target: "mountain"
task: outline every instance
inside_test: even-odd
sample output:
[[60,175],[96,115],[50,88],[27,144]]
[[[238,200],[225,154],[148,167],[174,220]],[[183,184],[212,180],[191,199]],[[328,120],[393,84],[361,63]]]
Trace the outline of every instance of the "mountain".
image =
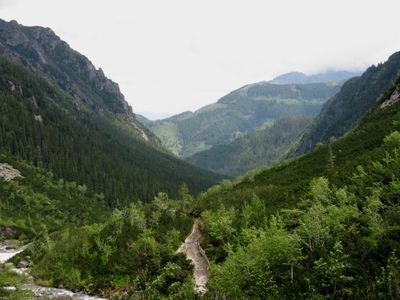
[[[396,287],[400,281],[399,271],[399,244],[400,207],[399,203],[400,153],[400,77],[396,85],[389,88],[356,127],[341,138],[327,145],[321,145],[313,152],[267,170],[255,171],[244,177],[214,187],[201,197],[198,209],[203,221],[203,247],[211,260],[215,262],[212,276],[208,285],[210,298],[216,298],[219,294],[231,299],[264,298],[290,299],[363,298],[400,297],[400,292]],[[365,86],[374,85],[376,77],[371,76]],[[385,278],[381,275],[387,272],[395,272]],[[380,277],[384,285],[378,284]]]
[[0,239],[8,238],[2,236],[3,228],[12,228],[15,238],[23,234],[27,238],[39,237],[44,231],[53,232],[70,225],[79,226],[104,221],[111,213],[103,195],[89,192],[85,186],[57,178],[49,171],[35,166],[15,156],[2,152],[0,152]]
[[359,121],[376,102],[379,97],[388,89],[399,74],[400,62],[400,51],[388,57],[390,58],[384,63],[376,66],[372,66],[365,71],[361,77],[357,77],[349,80],[344,84],[340,91],[325,104],[321,112],[316,118],[304,134],[297,145],[291,152],[291,156],[307,153],[312,151],[317,143],[325,143],[329,142],[331,138],[337,138],[343,135]]
[[152,121],[144,116],[139,114],[135,114],[136,119],[141,123],[146,126],[152,123]]
[[97,70],[87,58],[72,49],[48,28],[23,26],[14,21],[8,22],[0,20],[0,149],[51,171],[56,177],[86,185],[90,192],[103,193],[109,205],[120,205],[135,200],[148,200],[161,191],[176,194],[180,185],[185,182],[195,194],[221,179],[220,176],[203,171],[168,154],[161,148],[159,141],[149,130],[136,120],[131,108],[124,99],[116,83],[106,78],[101,69]]
[[15,21],[7,22],[0,19],[0,52],[3,57],[7,57],[10,61],[19,63],[40,78],[55,85],[76,100],[73,104],[78,111],[83,108],[94,111],[108,118],[117,125],[127,130],[137,138],[148,142],[159,147],[159,141],[149,130],[136,120],[131,108],[122,95],[117,84],[106,77],[101,69],[96,70],[92,63],[84,56],[70,48],[68,44],[60,39],[51,29],[36,26],[28,27],[20,25]]
[[278,119],[272,126],[252,132],[229,143],[216,145],[209,149],[195,154],[186,160],[198,166],[215,172],[232,176],[238,176],[243,174],[251,169],[270,166],[275,161],[277,161],[283,157],[289,149],[292,144],[300,137],[306,127],[311,122],[311,118],[301,117],[287,117],[289,118]]
[[165,147],[178,156],[185,158],[189,157],[198,152],[211,148],[212,146],[229,142],[236,138],[267,125],[271,125],[278,119],[289,116],[303,116],[312,117],[318,114],[325,101],[339,91],[341,82],[325,83],[318,83],[299,85],[277,85],[264,82],[247,85],[232,92],[218,100],[218,102],[204,107],[194,112],[187,111],[169,118],[148,124],[151,130],[158,136]]
[[282,85],[291,84],[300,84],[319,83],[335,81],[343,81],[353,77],[359,76],[361,72],[337,71],[328,71],[328,72],[310,75],[305,74],[300,72],[291,72],[283,74],[272,79],[269,83],[276,84],[284,84]]
[[[43,282],[74,289],[102,293],[106,298],[118,297],[170,299],[195,299],[193,279],[189,273],[199,274],[176,250],[184,246],[199,250],[199,255],[210,260],[208,272],[201,271],[201,279],[208,284],[205,299],[366,299],[395,299],[400,297],[399,285],[400,209],[399,199],[400,191],[400,79],[389,88],[353,131],[328,145],[320,145],[314,152],[265,170],[255,170],[240,178],[224,181],[193,199],[183,187],[179,199],[169,200],[162,194],[149,203],[136,203],[122,210],[115,210],[106,222],[78,227],[68,227],[38,240],[29,254],[33,261],[33,274]],[[189,226],[194,222],[192,234]]]

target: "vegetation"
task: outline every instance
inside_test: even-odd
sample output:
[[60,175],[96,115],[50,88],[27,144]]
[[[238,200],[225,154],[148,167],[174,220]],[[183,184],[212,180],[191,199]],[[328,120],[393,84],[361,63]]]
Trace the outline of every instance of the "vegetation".
[[109,204],[113,206],[123,205],[136,199],[149,200],[161,190],[175,196],[180,185],[185,181],[195,193],[218,181],[221,177],[198,169],[171,156],[135,138],[129,133],[96,112],[84,108],[76,110],[79,101],[47,82],[38,78],[22,67],[2,58],[0,58],[0,148],[8,153],[15,155],[38,166],[51,170],[56,177],[85,184],[90,191],[104,194]]
[[180,157],[187,158],[197,153],[208,149],[213,146],[230,142],[236,138],[268,125],[272,125],[278,118],[302,116],[313,117],[319,113],[323,103],[340,90],[341,82],[319,83],[296,85],[276,85],[265,82],[260,82],[242,87],[221,98],[218,102],[204,107],[194,112],[186,112],[163,120],[147,123],[150,128],[160,139],[165,147]]
[[389,57],[385,63],[370,67],[361,77],[351,79],[344,84],[339,93],[330,99],[324,106],[321,112],[306,131],[298,144],[291,152],[292,157],[297,155],[312,152],[318,143],[329,143],[332,137],[336,138],[340,137],[358,123],[367,112],[370,109],[374,106],[378,98],[391,87],[393,83],[399,75],[400,63],[400,51]]
[[110,214],[103,195],[90,193],[85,185],[80,185],[74,182],[69,182],[62,179],[56,179],[52,173],[40,168],[31,165],[14,157],[4,154],[0,154],[0,161],[8,163],[20,171],[22,177],[9,181],[0,180],[0,226],[10,226],[19,232],[20,239],[27,240],[45,235],[49,232],[59,230],[69,225],[82,225],[102,221]]
[[194,297],[194,292],[192,284],[192,267],[183,254],[174,254],[191,229],[192,219],[189,214],[188,208],[192,199],[184,194],[180,201],[168,199],[167,195],[161,193],[150,203],[135,203],[122,210],[115,210],[111,216],[106,222],[82,227],[70,227],[50,235],[36,244],[31,250],[33,260],[36,262],[32,273],[48,284],[66,286],[71,289],[79,289],[83,287],[90,292],[100,292],[109,296],[127,294],[133,299],[169,297],[185,299]]
[[284,157],[289,148],[300,136],[311,120],[304,117],[278,119],[273,125],[264,129],[257,130],[242,137],[240,137],[229,143],[220,145],[216,145],[209,149],[195,154],[186,160],[198,166],[211,171],[232,176],[239,176],[252,169],[269,166],[274,162],[278,161]]
[[[17,274],[10,269],[11,266],[7,263],[3,268],[0,273],[0,299],[17,300],[29,300],[33,298],[32,292],[21,290],[20,286],[25,282],[26,278]],[[15,291],[11,291],[3,288],[8,286],[19,287]]]
[[[362,103],[363,92],[375,93],[384,85],[390,87],[357,126],[342,137],[327,144],[318,144],[314,152],[266,169],[254,170],[235,180],[225,180],[196,197],[190,196],[189,187],[196,192],[218,177],[211,173],[203,172],[164,153],[155,146],[135,137],[132,130],[118,114],[127,111],[101,85],[107,81],[80,81],[82,57],[74,57],[63,44],[55,52],[63,63],[52,65],[52,55],[47,65],[54,69],[45,74],[54,79],[64,74],[79,81],[76,85],[80,91],[86,90],[94,98],[69,94],[66,81],[46,80],[19,64],[9,61],[9,53],[0,59],[0,157],[23,175],[8,181],[0,178],[0,230],[7,226],[19,233],[19,241],[33,240],[32,245],[21,256],[30,255],[32,272],[39,284],[57,286],[124,299],[280,299],[400,299],[400,101],[381,106],[400,91],[400,78],[391,86],[391,76],[399,70],[397,53],[384,65],[371,68],[359,79],[353,79],[342,89],[341,96],[347,91]],[[279,108],[271,118],[275,118],[283,107],[304,110],[303,100],[310,104],[308,94],[316,104],[328,93],[325,86],[295,86],[289,91],[283,86],[260,84],[246,87],[240,91],[258,99],[250,102]],[[210,260],[211,275],[205,296],[196,295],[193,288],[192,266],[177,250],[193,226],[193,217],[201,227],[201,245]],[[244,105],[247,100],[240,100],[234,92],[202,112],[214,112],[230,105]],[[6,264],[0,273],[0,286],[21,284],[25,279],[15,275]],[[10,299],[28,299],[32,296],[22,291],[11,292],[0,288],[0,297]],[[201,127],[199,123],[189,121],[191,113],[179,116],[188,131]],[[37,48],[21,47],[14,52],[33,60]],[[23,29],[40,41],[49,37],[39,28]],[[264,88],[280,99],[263,99]],[[89,103],[99,105],[101,109],[90,109]],[[275,126],[292,126],[282,121]],[[333,127],[340,126],[338,116]],[[100,87],[95,93],[92,85]]]
[[211,277],[205,298],[250,298],[254,299],[299,298],[395,298],[400,296],[398,288],[400,281],[399,264],[400,206],[399,202],[400,134],[400,102],[383,109],[375,107],[357,128],[344,137],[328,145],[322,145],[313,153],[256,174],[249,174],[240,180],[223,182],[195,200],[189,195],[187,187],[183,186],[178,200],[170,200],[162,193],[151,203],[139,203],[122,210],[116,210],[106,222],[80,227],[70,227],[55,233],[36,243],[32,251],[35,264],[34,273],[48,283],[103,292],[109,288],[118,294],[125,293],[133,299],[144,297],[171,297],[194,298],[190,276],[190,266],[174,253],[189,232],[192,221],[188,214],[201,215],[203,236],[202,245],[211,261]]

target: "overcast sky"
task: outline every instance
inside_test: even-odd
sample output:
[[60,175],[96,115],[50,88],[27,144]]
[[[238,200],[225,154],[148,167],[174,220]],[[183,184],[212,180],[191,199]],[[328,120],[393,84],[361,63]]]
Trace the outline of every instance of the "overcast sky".
[[123,93],[135,112],[168,114],[197,109],[206,104],[214,102],[227,93],[248,83],[272,79],[276,75],[291,71],[300,71],[311,74],[331,68],[352,70],[361,69],[385,60],[394,52],[400,50],[400,0],[290,0],[263,1],[249,0],[238,1],[232,0],[115,0],[111,1],[93,0],[0,0],[0,17],[7,20],[14,19],[25,25],[39,25],[51,28],[72,47],[88,57],[97,67],[101,67],[108,77],[118,82]]

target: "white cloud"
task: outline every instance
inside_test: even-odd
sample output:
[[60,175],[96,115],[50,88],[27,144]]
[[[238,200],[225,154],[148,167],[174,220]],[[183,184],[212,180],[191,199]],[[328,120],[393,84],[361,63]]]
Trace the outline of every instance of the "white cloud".
[[312,73],[330,68],[341,69],[358,69],[384,60],[392,53],[400,49],[398,14],[400,4],[397,0],[367,1],[355,0],[351,1],[289,0],[274,1],[258,0],[237,1],[233,0],[181,0],[115,1],[87,0],[83,1],[19,0],[15,5],[2,9],[2,18],[15,19],[24,24],[51,27],[74,48],[89,57],[98,67],[102,67],[110,78],[120,83],[120,87],[135,111],[151,111],[157,113],[168,113],[194,109],[215,101],[226,93],[247,83],[269,79],[278,74],[294,70]]
[[0,0],[0,8],[4,8],[16,5],[18,0]]

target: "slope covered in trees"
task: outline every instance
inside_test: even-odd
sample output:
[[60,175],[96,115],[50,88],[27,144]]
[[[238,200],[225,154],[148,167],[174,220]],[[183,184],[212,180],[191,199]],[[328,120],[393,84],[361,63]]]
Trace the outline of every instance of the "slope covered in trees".
[[265,82],[247,85],[232,92],[218,100],[218,102],[204,107],[194,112],[185,112],[163,120],[148,123],[149,128],[159,137],[165,147],[177,155],[184,158],[189,157],[198,152],[206,150],[215,145],[229,142],[240,136],[274,123],[277,119],[290,116],[303,116],[312,117],[318,114],[324,102],[338,91],[342,83],[340,82],[306,84],[302,85],[276,85]]
[[[1,152],[0,155],[0,161],[18,172],[18,176],[10,180],[6,180],[0,175],[0,228],[5,227],[9,227],[16,231],[15,235],[19,235],[20,239],[31,239],[35,237],[39,237],[63,228],[67,226],[80,226],[91,223],[104,221],[110,214],[110,210],[106,203],[104,195],[89,192],[86,186],[56,178],[52,173],[41,168],[32,166],[32,165],[14,156]],[[4,238],[0,229],[0,240]]]
[[[31,50],[39,61],[46,58],[37,47],[19,47],[16,53],[10,48],[24,40],[12,34],[0,63],[0,234],[4,234],[1,225],[17,228],[20,240],[36,238],[23,256],[29,255],[32,262],[32,272],[39,283],[130,299],[196,299],[191,273],[193,267],[176,251],[189,233],[195,217],[203,238],[187,242],[200,243],[210,261],[210,277],[204,298],[217,299],[398,299],[400,295],[400,77],[394,84],[382,65],[380,74],[364,77],[363,89],[384,85],[389,87],[353,130],[329,144],[320,144],[314,152],[283,163],[270,169],[254,170],[232,181],[226,180],[195,198],[191,196],[187,185],[182,185],[173,200],[159,190],[171,188],[172,195],[183,178],[193,189],[212,180],[207,176],[216,176],[188,165],[158,150],[156,144],[148,143],[134,123],[128,124],[119,104],[108,97],[93,98],[102,109],[91,108],[84,96],[77,96],[82,85],[77,84],[76,95],[43,73],[43,65],[21,60],[20,49]],[[0,273],[0,297],[19,298],[12,291],[4,289],[4,277],[8,281],[9,271]],[[146,202],[132,201],[139,198],[154,200]],[[25,280],[12,278],[12,283]],[[234,97],[223,100],[236,102]],[[400,69],[393,66],[393,74]]]
[[388,60],[384,63],[376,66],[372,66],[366,70],[361,77],[351,79],[344,84],[339,92],[324,105],[321,112],[316,118],[304,134],[296,147],[291,152],[291,156],[307,153],[312,151],[317,143],[328,143],[332,137],[337,138],[341,136],[356,124],[376,102],[379,97],[388,89],[399,74],[400,62],[400,53],[398,52],[390,56]]
[[[221,177],[194,167],[169,155],[158,146],[156,138],[136,120],[115,84],[106,79],[99,70],[80,73],[80,68],[91,66],[87,59],[70,49],[51,32],[42,28],[28,28],[15,24],[6,23],[1,26],[0,43],[0,149],[51,171],[56,177],[85,184],[90,191],[105,194],[108,204],[114,206],[123,205],[134,200],[149,200],[161,190],[175,196],[180,185],[185,181],[194,192],[198,192],[218,181]],[[55,47],[51,52],[60,55],[55,58],[59,63],[55,65],[43,49]],[[42,48],[36,45],[41,42]],[[40,61],[45,58],[46,64]]]
[[399,200],[400,128],[400,110],[399,83],[396,88],[392,88],[384,94],[380,101],[355,129],[343,138],[328,145],[318,147],[313,153],[256,174],[250,174],[240,181],[213,188],[200,199],[199,209],[202,213],[206,235],[203,247],[213,263],[209,285],[210,298],[329,298],[396,298],[400,296],[398,288],[400,281],[399,228],[400,204]]
[[270,166],[273,162],[278,161],[284,156],[291,146],[300,136],[303,132],[306,126],[311,122],[311,118],[300,117],[296,118],[286,118],[277,120],[272,126],[252,132],[229,143],[214,146],[208,150],[197,153],[186,160],[198,166],[215,172],[232,176],[239,176],[252,169]]
[[104,224],[67,229],[50,237],[50,241],[36,242],[33,254],[35,275],[54,284],[61,284],[76,288],[88,286],[88,281],[95,282],[90,288],[97,291],[109,288],[116,294],[126,293],[133,298],[195,298],[189,268],[174,252],[190,230],[189,212],[201,217],[201,229],[204,235],[201,244],[211,262],[211,274],[205,299],[226,298],[278,299],[287,298],[305,299],[316,298],[398,298],[400,294],[397,288],[400,282],[399,230],[400,226],[399,180],[400,159],[400,102],[399,86],[388,91],[378,104],[351,133],[329,145],[321,145],[315,152],[273,168],[213,187],[195,201],[183,186],[178,201],[170,200],[161,194],[152,203],[132,205],[123,211],[116,210]]

